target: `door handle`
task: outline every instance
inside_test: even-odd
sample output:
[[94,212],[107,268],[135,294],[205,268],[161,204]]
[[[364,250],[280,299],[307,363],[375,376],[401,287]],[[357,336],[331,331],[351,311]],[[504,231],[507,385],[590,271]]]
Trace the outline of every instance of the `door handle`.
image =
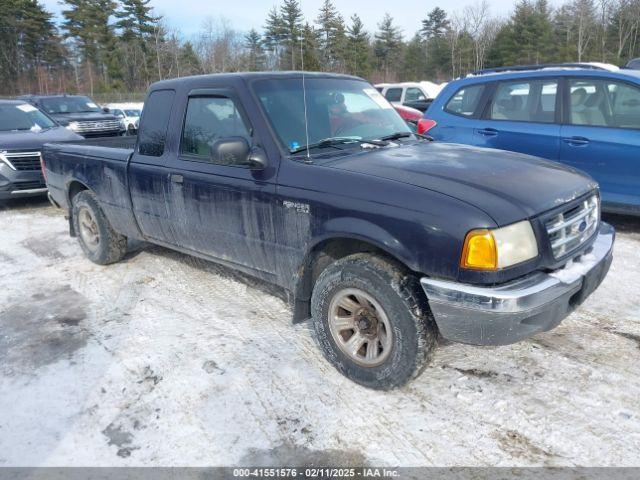
[[569,137],[563,138],[564,142],[571,146],[585,146],[589,144],[590,143],[589,139],[588,139],[584,137],[574,136],[575,137]]
[[497,136],[499,131],[493,128],[486,128],[484,129],[480,129],[476,132],[478,132],[478,134],[485,136]]
[[170,174],[170,180],[172,183],[183,184],[184,180],[183,175],[179,174]]

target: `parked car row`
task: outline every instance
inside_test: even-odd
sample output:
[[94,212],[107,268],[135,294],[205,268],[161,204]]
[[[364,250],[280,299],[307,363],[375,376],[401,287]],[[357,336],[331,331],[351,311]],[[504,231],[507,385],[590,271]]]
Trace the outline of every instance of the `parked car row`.
[[[275,72],[197,76],[158,82],[150,87],[137,137],[46,144],[42,157],[52,203],[67,211],[71,230],[89,260],[105,266],[126,256],[128,239],[143,240],[223,264],[280,287],[290,302],[295,322],[311,318],[314,335],[327,360],[349,378],[370,388],[389,389],[404,385],[424,370],[435,348],[438,333],[449,340],[480,345],[505,345],[555,327],[599,286],[611,265],[614,230],[600,219],[600,194],[596,183],[580,171],[530,156],[429,140],[413,133],[381,93],[361,79],[345,75]],[[467,111],[465,95],[458,95],[451,108]],[[511,89],[512,95],[524,95],[526,88]]]
[[113,104],[100,107],[86,96],[68,95],[50,95],[44,96],[26,95],[14,100],[0,100],[0,200],[29,196],[44,195],[47,191],[40,162],[42,147],[45,143],[54,142],[76,141],[85,138],[110,137],[119,136],[125,133],[132,135],[136,133],[142,104]]
[[106,108],[101,108],[88,97],[73,95],[55,95],[45,96],[28,95],[18,97],[43,111],[61,125],[87,138],[123,135],[125,131],[119,119]]
[[465,144],[528,154],[559,162],[587,173],[599,183],[604,211],[640,215],[640,70],[625,69],[599,64],[573,64],[569,65],[512,67],[496,70],[485,70],[448,84],[434,101],[418,125],[418,133],[427,133],[437,141]]
[[111,103],[104,106],[114,115],[120,120],[121,126],[124,130],[126,135],[136,135],[137,133],[140,118],[143,107],[143,103]]

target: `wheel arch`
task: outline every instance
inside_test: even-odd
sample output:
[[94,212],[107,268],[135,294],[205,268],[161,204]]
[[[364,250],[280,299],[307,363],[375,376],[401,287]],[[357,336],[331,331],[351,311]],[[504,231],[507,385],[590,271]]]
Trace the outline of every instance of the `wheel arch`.
[[414,260],[395,238],[391,236],[388,232],[384,231],[386,235],[376,238],[368,235],[351,232],[334,233],[328,234],[316,240],[309,248],[295,275],[293,292],[294,300],[294,323],[302,322],[310,317],[310,305],[311,295],[315,281],[325,268],[330,264],[339,259],[355,253],[371,253],[385,258],[405,269],[412,272],[416,271],[416,265]]
[[71,237],[77,237],[77,232],[75,230],[73,222],[73,204],[72,204],[74,197],[83,191],[91,191],[91,189],[84,183],[76,179],[72,179],[67,185],[66,192],[66,198],[68,207],[68,211],[69,233]]

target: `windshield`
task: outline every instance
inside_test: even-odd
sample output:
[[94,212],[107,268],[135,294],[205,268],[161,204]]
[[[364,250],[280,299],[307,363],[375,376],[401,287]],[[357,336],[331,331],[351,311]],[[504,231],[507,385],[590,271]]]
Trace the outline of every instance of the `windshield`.
[[52,128],[56,124],[35,107],[26,103],[24,104],[16,104],[0,105],[0,131],[37,131]]
[[124,111],[127,117],[139,117],[141,112],[139,111],[141,110],[128,109],[124,110]]
[[53,114],[99,112],[102,110],[88,97],[75,96],[73,97],[55,97],[42,99],[40,102],[44,110],[48,113]]
[[[331,78],[305,78],[308,127],[308,143],[305,128],[305,111],[302,78],[284,79],[262,80],[255,82],[254,89],[270,122],[283,146],[293,153],[308,144],[313,145],[330,138],[352,138],[356,140],[372,140],[402,132],[411,133],[407,125],[388,102],[377,90],[363,81]],[[360,145],[355,142],[350,145]]]

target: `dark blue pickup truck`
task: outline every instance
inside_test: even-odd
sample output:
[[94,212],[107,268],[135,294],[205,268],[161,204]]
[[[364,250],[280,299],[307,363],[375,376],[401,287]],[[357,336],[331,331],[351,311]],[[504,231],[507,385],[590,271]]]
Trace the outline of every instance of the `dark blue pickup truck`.
[[154,83],[147,98],[137,138],[46,145],[43,153],[51,201],[69,211],[70,228],[88,257],[99,265],[116,262],[125,256],[128,239],[140,239],[221,263],[281,287],[293,307],[294,321],[312,318],[314,335],[328,360],[346,376],[368,387],[386,389],[400,386],[416,376],[428,362],[439,333],[450,340],[483,345],[508,344],[554,327],[596,289],[610,268],[614,230],[600,220],[599,188],[590,178],[570,168],[528,156],[466,146],[439,144],[413,134],[387,101],[366,81],[347,76],[293,72],[210,75]]

